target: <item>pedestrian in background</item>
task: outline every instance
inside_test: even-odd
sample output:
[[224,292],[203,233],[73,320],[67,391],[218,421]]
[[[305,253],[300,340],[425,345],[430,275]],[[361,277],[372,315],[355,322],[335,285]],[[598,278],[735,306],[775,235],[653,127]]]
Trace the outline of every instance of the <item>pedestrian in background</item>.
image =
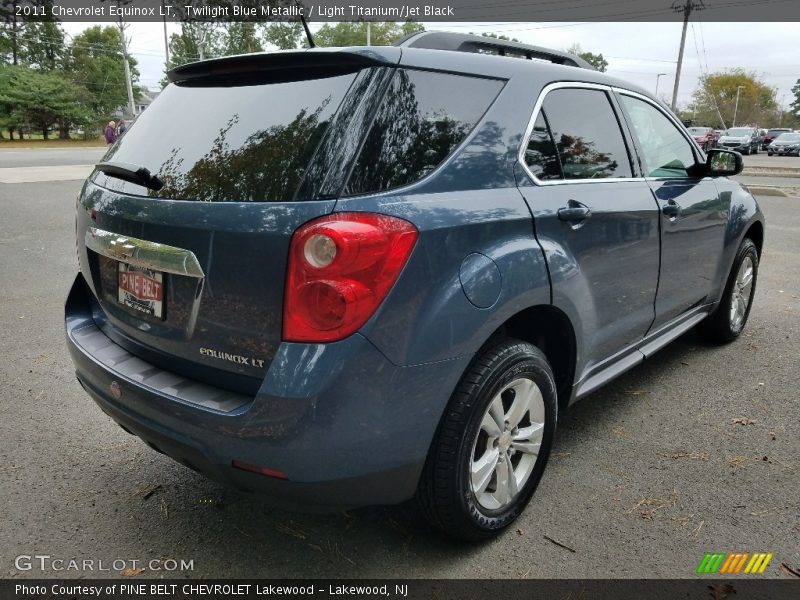
[[105,139],[107,144],[112,144],[116,141],[117,137],[115,123],[112,119],[108,124],[105,129],[104,136],[105,134]]
[[120,120],[118,125],[117,128],[117,137],[121,137],[126,131],[127,129],[127,125],[125,121],[124,120]]

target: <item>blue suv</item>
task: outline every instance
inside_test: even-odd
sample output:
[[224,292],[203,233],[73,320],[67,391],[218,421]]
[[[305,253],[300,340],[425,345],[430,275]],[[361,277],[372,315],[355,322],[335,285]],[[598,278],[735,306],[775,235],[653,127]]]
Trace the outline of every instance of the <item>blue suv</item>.
[[230,57],[186,65],[170,71],[170,84],[96,167],[76,201],[79,271],[66,303],[66,335],[79,382],[105,413],[149,446],[200,472],[243,490],[261,491],[275,505],[315,510],[399,503],[416,497],[432,524],[455,536],[474,540],[494,535],[514,521],[532,496],[548,460],[559,413],[697,325],[712,339],[728,342],[740,336],[751,308],[764,234],[763,216],[749,191],[726,177],[742,170],[741,155],[722,149],[704,154],[669,110],[646,92],[598,72],[573,55],[488,38],[427,31],[388,47],[295,51]]

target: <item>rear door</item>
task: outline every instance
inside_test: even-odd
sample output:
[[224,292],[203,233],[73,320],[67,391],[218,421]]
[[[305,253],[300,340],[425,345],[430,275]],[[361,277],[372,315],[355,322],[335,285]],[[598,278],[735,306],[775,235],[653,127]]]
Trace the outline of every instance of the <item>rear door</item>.
[[104,161],[148,170],[164,184],[157,190],[96,171],[85,186],[78,210],[78,239],[82,273],[97,297],[96,320],[113,340],[158,365],[221,385],[220,377],[259,384],[281,340],[285,271],[291,235],[302,224],[331,211],[368,124],[371,113],[394,70],[387,66],[367,66],[361,58],[351,61],[333,53],[307,56],[301,53],[263,60],[278,60],[292,68],[271,68],[269,63],[248,71],[241,65],[211,64],[206,73],[169,85],[105,157]]
[[520,186],[533,214],[537,237],[546,255],[552,283],[553,303],[572,317],[584,346],[577,369],[578,380],[614,357],[633,351],[645,334],[653,319],[659,263],[658,208],[648,186],[633,164],[611,91],[606,87],[587,84],[559,84],[545,90],[544,100],[540,99],[524,156],[524,163],[533,181]]
[[652,189],[660,208],[661,248],[662,256],[653,330],[705,303],[714,284],[722,253],[730,200],[727,196],[721,197],[712,178],[708,176],[692,143],[679,123],[653,102],[643,96],[621,91],[619,98],[635,136],[647,182]]

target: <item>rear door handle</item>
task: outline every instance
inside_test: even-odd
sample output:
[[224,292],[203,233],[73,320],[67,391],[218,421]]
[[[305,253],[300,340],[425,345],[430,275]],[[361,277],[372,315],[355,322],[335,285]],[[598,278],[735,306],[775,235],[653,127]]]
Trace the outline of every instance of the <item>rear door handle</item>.
[[669,200],[667,204],[662,207],[662,213],[666,216],[673,218],[679,216],[681,212],[681,206],[673,200]]
[[568,221],[572,222],[581,221],[590,217],[591,213],[590,209],[586,206],[574,200],[570,200],[567,207],[560,208],[557,212],[558,218],[563,221]]

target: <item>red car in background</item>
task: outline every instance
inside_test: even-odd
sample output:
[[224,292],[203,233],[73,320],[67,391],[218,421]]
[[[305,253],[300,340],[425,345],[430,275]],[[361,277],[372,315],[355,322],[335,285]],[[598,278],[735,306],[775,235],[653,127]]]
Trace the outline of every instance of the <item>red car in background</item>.
[[689,127],[688,130],[692,137],[704,151],[706,151],[716,146],[720,136],[714,129],[707,127]]

